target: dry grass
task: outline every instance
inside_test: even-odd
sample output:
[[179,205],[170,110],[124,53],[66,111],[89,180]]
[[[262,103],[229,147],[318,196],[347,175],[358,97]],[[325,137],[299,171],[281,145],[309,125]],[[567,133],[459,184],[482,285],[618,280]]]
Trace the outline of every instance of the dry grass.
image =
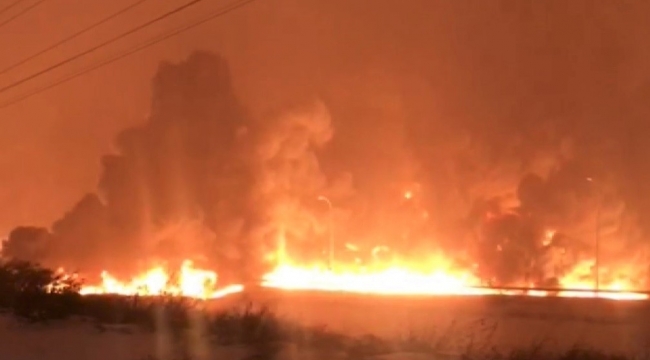
[[[214,347],[246,347],[248,360],[295,359],[302,358],[330,360],[339,359],[403,359],[417,354],[417,359],[506,360],[608,360],[647,359],[646,355],[630,356],[607,353],[579,345],[564,351],[555,351],[544,341],[512,351],[503,352],[496,349],[492,340],[498,324],[483,319],[461,322],[456,320],[443,328],[432,326],[431,331],[410,332],[398,339],[389,340],[372,335],[346,336],[330,331],[325,327],[300,326],[279,316],[268,307],[248,304],[227,310],[211,311],[201,301],[165,296],[159,297],[79,296],[77,284],[60,278],[53,272],[30,264],[15,263],[0,264],[0,288],[5,296],[0,300],[0,309],[30,323],[44,323],[59,322],[72,317],[92,323],[99,332],[120,331],[127,334],[135,331],[156,334],[165,329],[169,335],[176,360],[196,360],[194,344],[187,340],[189,333]],[[52,281],[62,286],[51,288]],[[146,360],[157,359],[150,356]]]
[[[297,359],[302,358],[329,360],[401,359],[413,358],[413,353],[420,359],[499,360],[645,360],[645,356],[633,357],[607,353],[580,346],[562,352],[552,351],[544,341],[515,351],[500,352],[490,345],[491,333],[495,330],[496,324],[482,321],[461,324],[457,322],[443,329],[426,333],[409,333],[398,339],[389,340],[370,335],[352,337],[334,333],[323,327],[310,327],[300,326],[280,318],[267,307],[248,304],[226,311],[208,311],[195,301],[169,297],[149,298],[102,296],[84,297],[76,314],[94,323],[97,329],[106,332],[115,331],[115,325],[131,325],[139,331],[154,333],[163,327],[170,330],[174,344],[175,360],[194,360],[192,344],[187,342],[187,332],[195,330],[200,322],[200,336],[212,345],[222,347],[243,346],[248,349],[247,360]],[[152,356],[140,360],[159,360]]]

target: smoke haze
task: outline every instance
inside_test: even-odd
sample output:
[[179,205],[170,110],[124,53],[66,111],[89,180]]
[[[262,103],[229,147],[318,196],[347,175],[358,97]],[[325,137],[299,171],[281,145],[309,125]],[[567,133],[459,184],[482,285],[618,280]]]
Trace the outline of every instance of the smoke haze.
[[[161,63],[154,76],[147,121],[122,131],[115,140],[115,152],[103,157],[99,188],[84,197],[48,229],[18,228],[11,233],[2,253],[90,271],[129,272],[161,258],[174,263],[188,256],[235,279],[254,277],[265,270],[265,256],[283,243],[303,257],[320,259],[328,234],[327,205],[316,199],[322,194],[332,200],[334,229],[342,247],[347,242],[363,247],[385,245],[403,254],[443,251],[466,267],[478,263],[489,280],[512,284],[529,275],[551,280],[548,245],[543,245],[548,231],[553,231],[552,246],[570,249],[571,258],[593,257],[597,223],[601,224],[603,264],[612,267],[623,262],[644,264],[650,219],[647,116],[648,74],[641,66],[650,54],[640,40],[649,32],[638,9],[624,6],[598,7],[583,3],[548,2],[544,4],[503,1],[477,5],[414,1],[404,6],[387,0],[370,7],[335,1],[319,5],[291,2],[253,30],[224,20],[260,45],[247,44],[247,56],[237,55],[233,42],[217,37],[223,51],[193,53],[182,60]],[[249,20],[269,9],[264,7],[241,16]]]

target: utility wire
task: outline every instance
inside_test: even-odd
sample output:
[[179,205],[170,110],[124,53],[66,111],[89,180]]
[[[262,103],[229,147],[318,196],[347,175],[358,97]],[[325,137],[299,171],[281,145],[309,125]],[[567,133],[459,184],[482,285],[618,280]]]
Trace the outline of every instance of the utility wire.
[[29,61],[68,42],[114,19],[136,7],[147,0],[140,0],[122,9],[81,30],[76,32],[73,34],[33,54],[28,56],[13,64],[1,70],[0,71],[0,75],[4,74]]
[[55,82],[32,91],[5,102],[0,105],[0,110],[23,101],[42,92],[49,90],[81,76],[103,67],[121,59],[134,54],[154,45],[206,23],[212,20],[236,10],[258,0],[240,0],[217,10],[209,15],[203,18],[175,29],[169,32],[160,35],[112,57],[107,58],[100,62],[75,73],[59,79]]
[[191,0],[183,5],[172,10],[144,23],[133,28],[121,34],[70,57],[39,71],[1,88],[0,89],[0,94],[1,94],[32,79],[56,69],[106,46],[109,45],[143,29],[180,12],[204,0]]
[[[44,2],[46,0],[40,0],[36,2],[23,9],[19,12],[0,23],[0,28],[10,23],[14,20],[25,14],[31,10]],[[12,4],[8,7],[4,8],[6,10],[10,8],[14,5],[18,3],[17,1],[16,3]]]
[[1,15],[15,6],[24,1],[25,0],[17,0],[1,9],[0,10],[0,15]]

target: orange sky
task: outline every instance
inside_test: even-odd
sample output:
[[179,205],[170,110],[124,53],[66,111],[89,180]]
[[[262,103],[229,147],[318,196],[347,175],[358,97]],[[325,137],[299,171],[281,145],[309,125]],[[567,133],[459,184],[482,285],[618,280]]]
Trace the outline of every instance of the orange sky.
[[[566,91],[570,100],[582,103],[578,110],[585,123],[598,120],[598,114],[610,113],[609,121],[616,123],[617,106],[626,105],[627,116],[643,118],[650,111],[643,105],[650,74],[647,65],[650,55],[650,5],[617,2],[597,8],[587,8],[586,3],[557,1],[528,6],[516,1],[471,2],[373,0],[369,1],[262,0],[170,40],[0,111],[0,232],[5,233],[18,224],[49,225],[86,192],[94,189],[99,175],[99,156],[111,150],[112,139],[119,130],[144,120],[149,107],[150,81],[160,60],[178,61],[197,48],[220,52],[230,62],[237,91],[254,114],[262,114],[306,94],[323,95],[341,103],[360,95],[346,93],[351,88],[364,90],[367,98],[387,106],[391,99],[414,97],[446,114],[485,114],[496,117],[504,114],[504,108],[525,100],[531,103],[520,105],[535,113],[535,91],[545,92],[542,81],[539,89],[532,89],[522,76],[554,77],[563,84],[551,91]],[[25,16],[0,29],[0,66],[5,67],[129,4],[131,0],[97,1],[71,0],[49,0]],[[0,84],[8,84],[183,3],[179,0],[150,0],[125,16],[0,78]],[[9,99],[136,43],[174,25],[199,17],[227,1],[206,0],[202,5],[63,68],[1,95],[0,99]],[[615,74],[607,64],[619,61]],[[541,52],[536,46],[538,41],[544,44]]]

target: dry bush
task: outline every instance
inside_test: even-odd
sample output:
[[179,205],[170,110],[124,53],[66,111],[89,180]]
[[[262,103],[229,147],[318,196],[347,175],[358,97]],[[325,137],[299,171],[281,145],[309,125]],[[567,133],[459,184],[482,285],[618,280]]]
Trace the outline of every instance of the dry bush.
[[13,314],[19,318],[38,322],[65,318],[77,314],[81,304],[81,298],[79,291],[81,284],[76,278],[65,275],[29,262],[11,260],[0,262],[0,308]]

